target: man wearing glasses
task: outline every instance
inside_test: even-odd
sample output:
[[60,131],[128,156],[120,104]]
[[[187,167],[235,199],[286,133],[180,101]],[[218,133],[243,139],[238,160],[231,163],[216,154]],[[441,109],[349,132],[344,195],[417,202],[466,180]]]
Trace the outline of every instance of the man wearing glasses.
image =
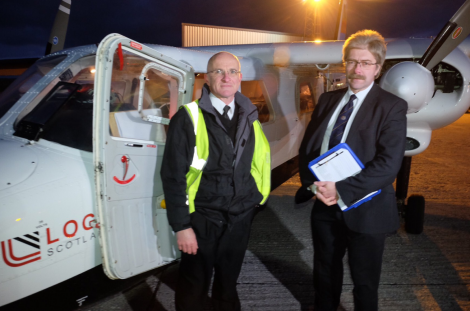
[[[337,310],[339,305],[343,278],[343,258],[347,249],[351,275],[354,285],[353,291],[355,310],[378,310],[378,290],[385,239],[387,234],[396,231],[400,225],[396,204],[394,190],[392,184],[400,168],[405,148],[407,102],[381,89],[373,80],[379,76],[386,55],[386,47],[383,37],[375,31],[365,30],[352,35],[343,45],[343,59],[346,69],[348,88],[322,94],[308,126],[299,151],[300,176],[302,185],[297,194],[307,190],[314,192],[316,197],[311,217],[311,222],[314,250],[314,267],[315,311],[324,310]],[[310,161],[342,142],[346,142],[366,167],[356,175],[335,183],[330,181],[317,181],[306,165]],[[358,207],[343,212],[342,210],[368,194],[380,189],[381,193]]]
[[178,246],[182,253],[175,299],[176,310],[203,310],[204,302],[207,296],[213,272],[212,303],[214,309],[223,311],[240,310],[240,302],[235,288],[247,247],[252,221],[258,206],[266,201],[270,190],[270,159],[269,144],[258,121],[258,113],[255,105],[238,91],[242,77],[238,57],[226,52],[219,52],[209,59],[201,98],[197,101],[184,106],[173,117],[169,127],[161,172],[169,222],[176,233]]

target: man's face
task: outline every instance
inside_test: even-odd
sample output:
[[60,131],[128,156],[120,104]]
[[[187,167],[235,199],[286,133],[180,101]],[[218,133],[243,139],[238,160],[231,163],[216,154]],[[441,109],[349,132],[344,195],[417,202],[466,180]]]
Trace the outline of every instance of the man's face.
[[[351,89],[354,93],[356,93],[365,89],[371,85],[374,81],[375,77],[380,71],[381,65],[373,65],[366,67],[358,63],[355,65],[346,65],[346,73],[348,82]],[[347,58],[346,57],[346,61],[366,62],[375,64],[376,60],[374,56],[366,49],[351,49]]]
[[[209,73],[205,74],[205,81],[210,88],[211,93],[223,101],[228,105],[233,99],[235,94],[239,89],[242,77],[241,72],[231,76],[230,71],[238,71],[240,70],[238,61],[231,55],[227,53],[221,53],[213,62],[208,70]],[[219,70],[223,71],[223,74],[218,74],[213,70]]]

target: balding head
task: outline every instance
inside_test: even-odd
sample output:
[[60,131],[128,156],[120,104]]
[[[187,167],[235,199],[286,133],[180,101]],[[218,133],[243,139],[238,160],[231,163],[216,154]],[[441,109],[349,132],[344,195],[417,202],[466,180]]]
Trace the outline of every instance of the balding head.
[[226,104],[230,104],[233,100],[235,94],[240,87],[242,76],[240,69],[240,62],[236,56],[227,52],[219,52],[211,57],[208,63],[207,70],[207,74],[205,74],[205,80],[210,89],[211,93],[220,99]]
[[222,51],[213,55],[209,60],[207,66],[207,72],[211,71],[219,68],[214,68],[214,63],[216,60],[216,59],[220,57],[225,58],[234,58],[238,64],[238,66],[237,70],[240,71],[241,68],[240,63],[238,57],[228,52]]

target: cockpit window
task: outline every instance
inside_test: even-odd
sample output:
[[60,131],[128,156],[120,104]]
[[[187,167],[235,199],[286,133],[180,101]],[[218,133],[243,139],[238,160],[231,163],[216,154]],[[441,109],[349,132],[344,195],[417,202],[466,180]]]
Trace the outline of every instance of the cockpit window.
[[0,119],[31,87],[57,65],[65,59],[68,55],[58,55],[45,58],[38,61],[19,77],[0,95]]
[[59,77],[60,81],[47,93],[37,105],[16,124],[14,135],[31,140],[38,140],[43,139],[81,150],[92,152],[93,97],[94,89],[94,74],[95,56],[89,56],[76,61],[66,70]]
[[60,108],[48,122],[41,136],[43,139],[82,150],[92,152],[93,104],[93,84],[73,84],[77,87],[65,103]]

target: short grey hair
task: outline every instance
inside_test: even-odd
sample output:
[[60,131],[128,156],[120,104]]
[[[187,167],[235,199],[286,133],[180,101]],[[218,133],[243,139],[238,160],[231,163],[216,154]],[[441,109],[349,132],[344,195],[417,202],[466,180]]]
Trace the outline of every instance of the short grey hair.
[[375,58],[377,63],[382,67],[384,62],[387,49],[385,41],[383,37],[377,31],[371,30],[361,30],[350,36],[345,42],[343,49],[343,62],[345,62],[348,55],[351,49],[367,49]]

